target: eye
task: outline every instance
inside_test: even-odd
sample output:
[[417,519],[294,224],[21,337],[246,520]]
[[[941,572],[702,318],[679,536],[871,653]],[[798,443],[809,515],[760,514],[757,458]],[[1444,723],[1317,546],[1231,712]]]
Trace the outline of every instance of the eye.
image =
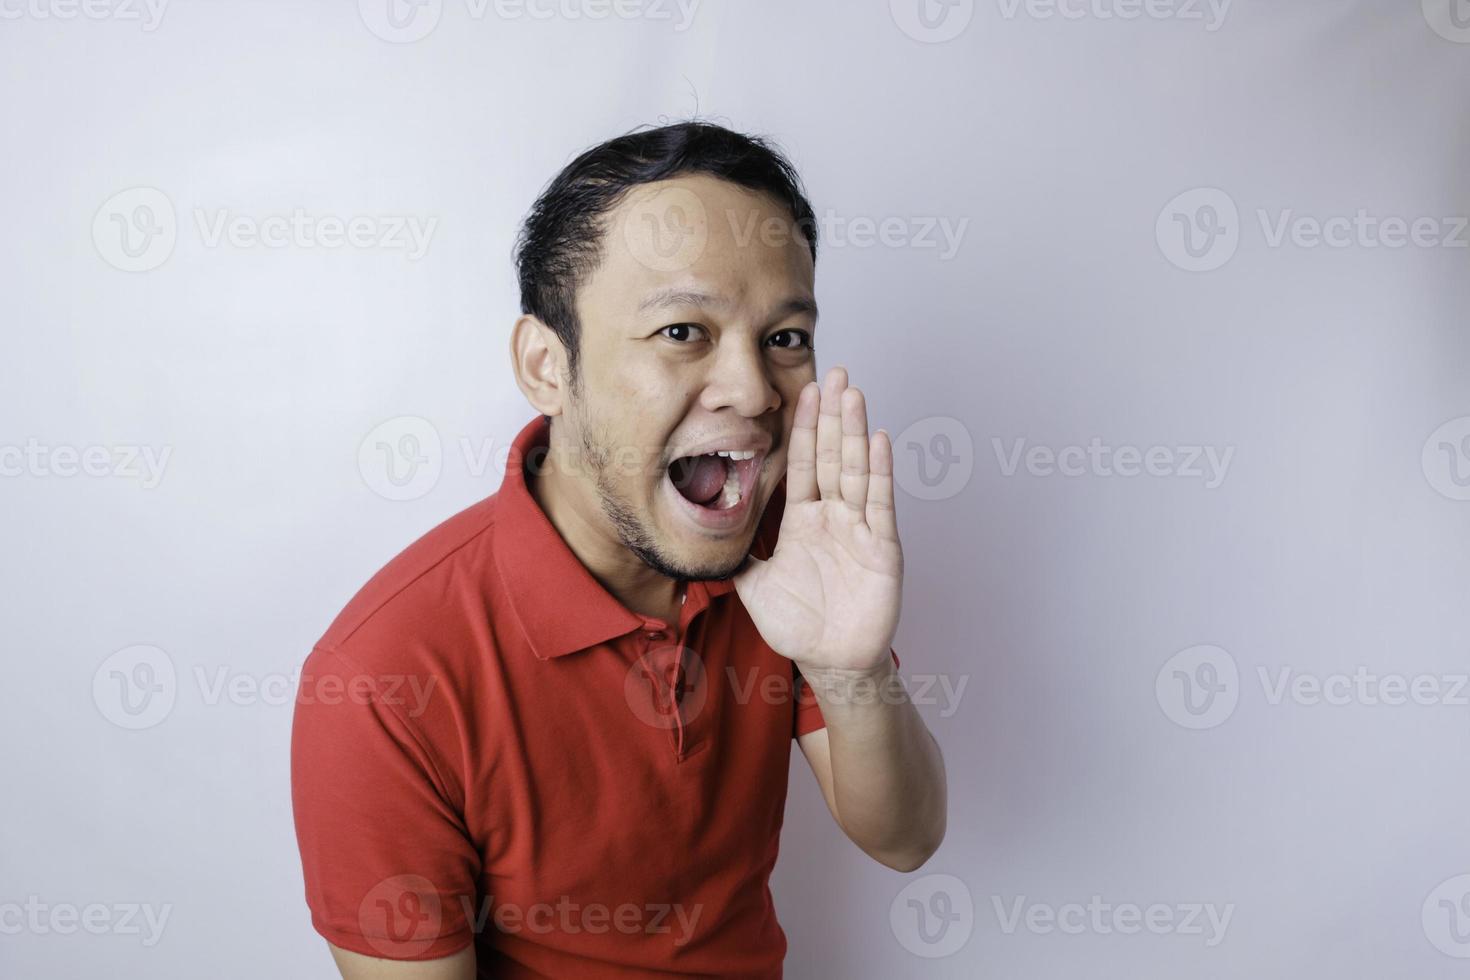
[[[686,343],[695,338],[692,331],[699,331],[704,332],[705,328],[697,324],[689,323],[676,323],[661,328],[658,332],[678,343]],[[677,333],[665,333],[672,330]]]
[[804,330],[784,329],[771,335],[767,342],[773,346],[780,348],[793,350],[800,349],[814,350],[811,334]]

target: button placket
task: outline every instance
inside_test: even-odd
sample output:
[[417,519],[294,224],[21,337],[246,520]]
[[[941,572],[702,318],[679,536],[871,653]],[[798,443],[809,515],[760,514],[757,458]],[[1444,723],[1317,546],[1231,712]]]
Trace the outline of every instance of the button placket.
[[695,736],[695,722],[707,706],[708,680],[700,654],[683,642],[690,633],[694,621],[704,610],[703,593],[696,593],[694,602],[687,601],[690,597],[686,591],[676,623],[666,623],[662,620],[644,619],[638,631],[641,635],[635,641],[642,678],[643,706],[633,708],[647,724],[666,730],[677,764],[708,747]]

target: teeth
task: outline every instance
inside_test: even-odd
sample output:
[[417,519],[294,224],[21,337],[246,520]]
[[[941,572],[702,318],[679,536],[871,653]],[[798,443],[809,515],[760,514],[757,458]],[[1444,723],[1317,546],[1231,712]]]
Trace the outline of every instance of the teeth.
[[721,509],[727,509],[738,504],[740,500],[740,482],[734,468],[730,467],[727,475],[727,479],[722,489]]
[[732,459],[733,460],[745,460],[752,459],[756,455],[755,451],[716,451],[715,455]]

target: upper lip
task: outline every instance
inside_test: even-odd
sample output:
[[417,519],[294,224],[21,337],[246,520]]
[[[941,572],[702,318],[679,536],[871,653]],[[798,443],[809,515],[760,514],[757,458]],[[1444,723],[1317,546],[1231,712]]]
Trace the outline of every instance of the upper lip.
[[758,457],[769,452],[772,442],[770,435],[763,433],[747,433],[711,437],[680,450],[673,455],[674,459],[722,451],[755,451]]

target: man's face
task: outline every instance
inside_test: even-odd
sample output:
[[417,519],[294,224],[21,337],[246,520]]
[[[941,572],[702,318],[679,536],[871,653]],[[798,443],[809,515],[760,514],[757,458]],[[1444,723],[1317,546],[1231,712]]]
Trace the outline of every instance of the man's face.
[[[798,393],[816,375],[812,344],[815,330],[814,267],[808,244],[780,203],[730,183],[699,174],[635,187],[606,218],[602,262],[577,293],[580,326],[579,383],[568,395],[568,410],[556,424],[570,423],[568,444],[584,452],[577,476],[587,480],[623,542],[650,566],[672,578],[725,578],[737,571],[747,555],[765,505],[785,471],[788,444]],[[712,455],[716,450],[733,450],[728,459]]]

